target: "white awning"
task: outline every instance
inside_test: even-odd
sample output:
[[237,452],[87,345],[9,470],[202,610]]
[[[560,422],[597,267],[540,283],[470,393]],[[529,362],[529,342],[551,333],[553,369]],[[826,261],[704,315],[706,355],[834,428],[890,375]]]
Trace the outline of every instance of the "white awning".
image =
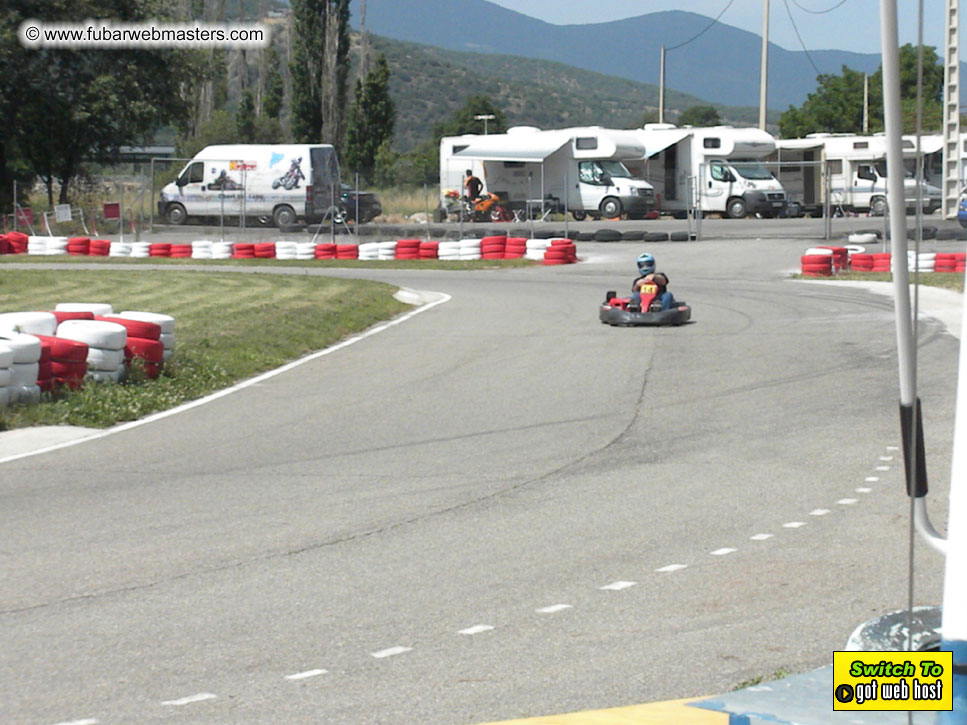
[[454,153],[455,158],[472,159],[486,161],[541,162],[570,142],[570,134],[550,134],[546,132],[515,135],[496,134],[491,136],[480,136],[472,140],[466,147]]
[[669,147],[678,143],[685,138],[691,135],[692,131],[689,129],[679,129],[645,129],[637,132],[638,137],[644,143],[645,151],[643,158],[648,158],[657,154],[663,151]]

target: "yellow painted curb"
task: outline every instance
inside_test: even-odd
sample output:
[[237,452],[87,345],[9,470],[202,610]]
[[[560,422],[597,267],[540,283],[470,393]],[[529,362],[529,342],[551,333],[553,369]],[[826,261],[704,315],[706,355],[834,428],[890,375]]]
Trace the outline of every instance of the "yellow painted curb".
[[600,710],[488,723],[483,723],[479,725],[729,725],[729,714],[688,706],[698,699],[687,699]]

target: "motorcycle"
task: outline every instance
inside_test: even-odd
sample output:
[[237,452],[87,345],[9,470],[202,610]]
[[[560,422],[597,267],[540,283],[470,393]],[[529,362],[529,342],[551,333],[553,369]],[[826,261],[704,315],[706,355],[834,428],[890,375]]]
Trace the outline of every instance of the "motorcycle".
[[444,197],[444,202],[438,210],[437,219],[441,221],[448,219],[452,221],[477,222],[498,222],[511,221],[513,217],[512,213],[502,204],[499,197],[495,194],[490,193],[484,194],[472,200],[466,196],[459,196],[456,191],[448,191]]
[[286,190],[291,190],[298,187],[299,180],[306,179],[301,169],[301,165],[302,157],[293,160],[289,170],[282,176],[272,182],[273,191],[281,186]]

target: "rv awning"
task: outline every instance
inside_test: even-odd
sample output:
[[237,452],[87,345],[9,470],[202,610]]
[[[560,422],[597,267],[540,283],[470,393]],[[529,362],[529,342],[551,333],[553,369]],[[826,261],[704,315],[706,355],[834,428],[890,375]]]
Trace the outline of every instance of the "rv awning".
[[676,144],[693,133],[688,129],[661,129],[652,131],[646,130],[639,133],[639,138],[644,142],[645,148],[645,153],[643,158],[648,158],[655,155]]
[[510,135],[481,136],[473,141],[465,148],[455,153],[453,157],[487,161],[541,162],[570,142],[570,136],[554,136],[549,138],[542,134]]

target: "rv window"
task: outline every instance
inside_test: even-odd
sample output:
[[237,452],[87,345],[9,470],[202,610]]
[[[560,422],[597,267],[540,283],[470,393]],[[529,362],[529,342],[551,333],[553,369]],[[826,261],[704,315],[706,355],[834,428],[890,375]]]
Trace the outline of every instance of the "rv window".
[[578,150],[593,150],[598,148],[598,141],[597,137],[581,137],[575,139],[575,148]]
[[703,148],[721,148],[721,139],[717,137],[707,137],[703,139]]
[[722,181],[731,181],[731,175],[724,164],[714,163],[710,167],[710,175],[713,180]]
[[869,149],[869,143],[865,141],[857,141],[853,143],[853,149]]
[[453,154],[456,154],[468,148],[468,144],[464,144],[462,145],[454,145],[452,151]]
[[600,167],[596,162],[590,161],[583,161],[579,163],[579,180],[581,183],[594,184],[600,184],[602,172]]
[[525,164],[520,161],[503,161],[503,168],[523,168]]
[[857,176],[858,178],[875,182],[877,178],[876,174],[871,165],[861,165],[857,167]]
[[773,178],[772,173],[765,167],[761,163],[752,161],[738,162],[732,164],[738,174],[744,178],[751,180],[769,180]]
[[842,174],[842,160],[827,160],[827,169],[830,174]]

